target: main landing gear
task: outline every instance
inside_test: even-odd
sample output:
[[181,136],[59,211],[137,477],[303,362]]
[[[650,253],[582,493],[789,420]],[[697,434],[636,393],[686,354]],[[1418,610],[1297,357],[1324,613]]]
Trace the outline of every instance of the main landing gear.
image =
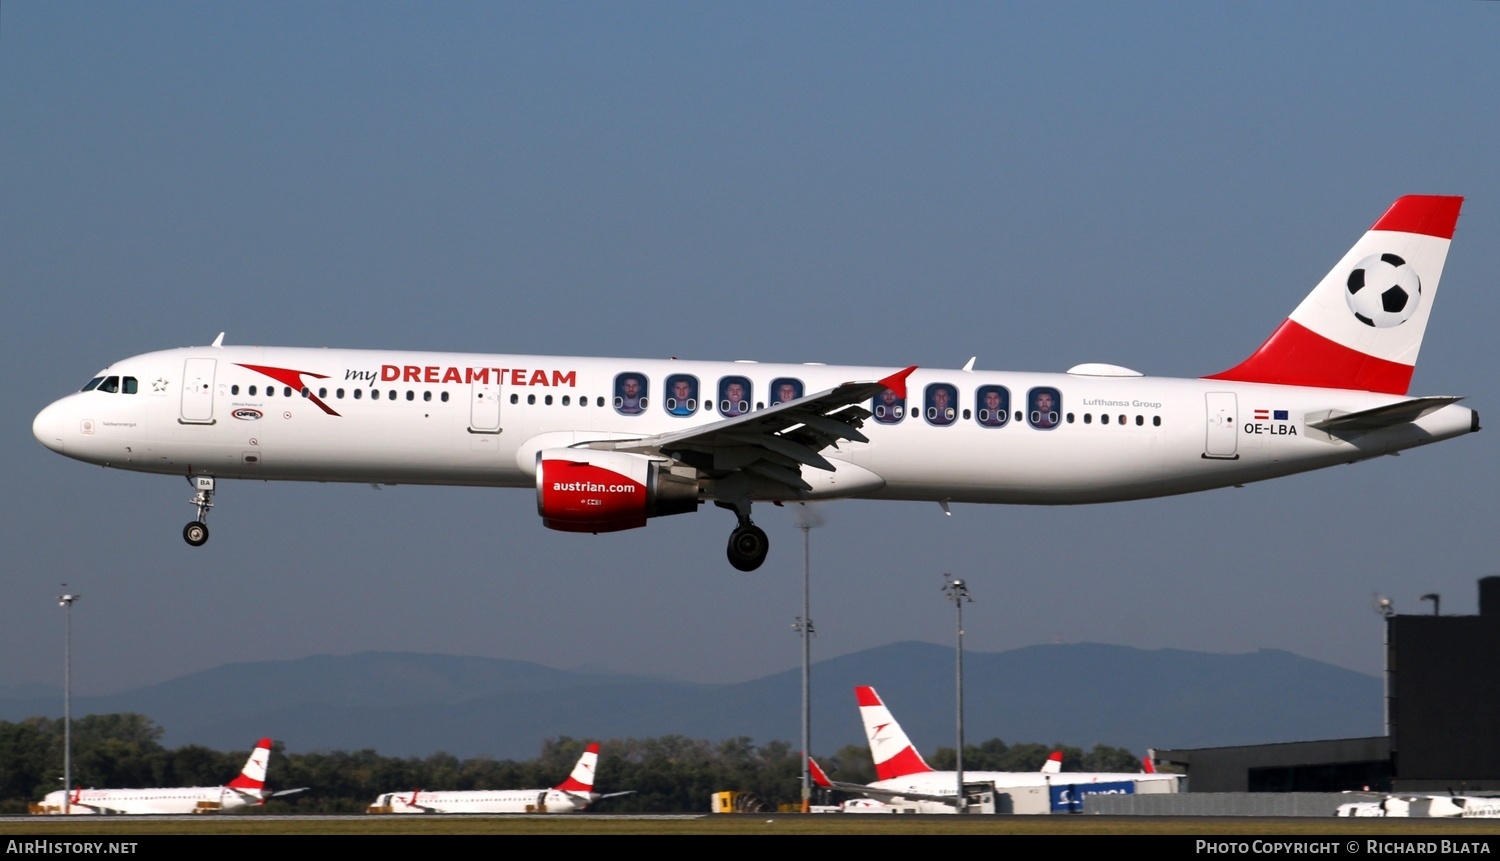
[[728,560],[733,567],[741,571],[748,572],[758,569],[765,560],[769,548],[768,537],[762,529],[747,521],[732,532],[727,547]]
[[715,503],[720,507],[735,511],[738,521],[738,525],[729,538],[727,549],[728,562],[739,571],[749,572],[758,569],[764,561],[768,553],[769,543],[766,533],[750,521],[750,503],[746,500],[724,501],[720,500]]
[[197,507],[197,519],[185,525],[183,532],[184,540],[190,545],[196,547],[203,545],[208,539],[209,532],[205,522],[206,516],[213,504],[212,499],[215,488],[215,478],[211,476],[189,476],[189,481],[196,490],[195,496],[189,502]]

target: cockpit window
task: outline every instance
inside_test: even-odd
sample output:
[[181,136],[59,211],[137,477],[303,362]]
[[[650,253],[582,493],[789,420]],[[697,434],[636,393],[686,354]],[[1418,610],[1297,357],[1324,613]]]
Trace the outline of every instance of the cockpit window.
[[123,393],[130,394],[136,394],[138,391],[138,380],[133,377],[127,376],[122,379],[123,384],[122,389]]
[[105,377],[94,377],[79,391],[86,392],[96,389],[103,381]]
[[97,387],[99,391],[113,393],[119,392],[119,377],[115,376],[109,376]]

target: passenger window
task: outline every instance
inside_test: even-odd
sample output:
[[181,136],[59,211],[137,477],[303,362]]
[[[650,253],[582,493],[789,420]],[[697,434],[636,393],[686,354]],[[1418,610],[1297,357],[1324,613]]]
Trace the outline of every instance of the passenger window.
[[698,406],[699,380],[695,377],[685,374],[673,374],[666,378],[666,391],[664,406],[667,413],[676,416],[690,416],[696,413]]
[[440,396],[441,402],[449,402],[449,394],[447,391],[443,391]]
[[624,373],[616,376],[614,387],[614,405],[617,412],[623,415],[640,415],[648,404],[648,383],[643,375],[636,373]]
[[353,395],[354,399],[361,399],[363,390],[357,388],[353,390]]
[[957,391],[955,386],[945,383],[935,383],[927,386],[924,393],[925,417],[928,423],[937,426],[947,426],[952,424],[956,418]]
[[231,385],[231,395],[238,395],[240,390],[239,384]]
[[257,386],[253,385],[248,387],[248,396],[255,396],[257,393]]
[[877,422],[892,424],[899,423],[905,416],[905,398],[898,397],[895,392],[889,389],[885,389],[873,400],[871,413]]
[[432,399],[432,392],[429,390],[423,392],[423,398],[424,402],[430,402]]
[[1029,424],[1036,429],[1052,429],[1058,426],[1062,404],[1062,399],[1059,391],[1052,387],[1037,387],[1028,391],[1028,414]]
[[738,416],[749,412],[752,398],[752,385],[746,377],[741,376],[723,377],[719,382],[718,392],[719,410],[721,414],[727,417]]
[[527,401],[528,405],[534,405],[536,402],[536,398],[535,394],[529,394],[527,397]]
[[978,423],[983,426],[996,428],[1005,426],[1008,422],[1010,413],[1010,393],[1006,387],[997,385],[986,385],[979,388],[976,393],[976,415]]
[[772,406],[801,398],[804,392],[803,382],[794,378],[777,378],[772,380],[771,385]]

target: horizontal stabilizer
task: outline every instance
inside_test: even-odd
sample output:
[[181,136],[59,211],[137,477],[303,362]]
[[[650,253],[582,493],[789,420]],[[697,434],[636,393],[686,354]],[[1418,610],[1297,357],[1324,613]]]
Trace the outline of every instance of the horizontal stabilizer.
[[1308,421],[1306,426],[1329,433],[1348,432],[1364,432],[1416,421],[1429,414],[1464,398],[1456,396],[1432,396],[1412,399],[1371,409]]

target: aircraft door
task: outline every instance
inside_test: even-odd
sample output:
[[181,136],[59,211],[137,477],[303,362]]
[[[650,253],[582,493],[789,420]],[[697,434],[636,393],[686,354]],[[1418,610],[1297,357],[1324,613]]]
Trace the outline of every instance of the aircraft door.
[[180,421],[185,424],[213,424],[213,389],[216,370],[216,359],[190,358],[185,361],[181,404]]
[[1237,448],[1237,395],[1231,392],[1208,392],[1206,396],[1206,442],[1203,457],[1211,459],[1238,459]]
[[487,376],[483,379],[475,378],[471,384],[471,418],[469,429],[470,433],[498,434],[501,430],[500,418],[501,404],[501,387],[498,378],[492,383]]

